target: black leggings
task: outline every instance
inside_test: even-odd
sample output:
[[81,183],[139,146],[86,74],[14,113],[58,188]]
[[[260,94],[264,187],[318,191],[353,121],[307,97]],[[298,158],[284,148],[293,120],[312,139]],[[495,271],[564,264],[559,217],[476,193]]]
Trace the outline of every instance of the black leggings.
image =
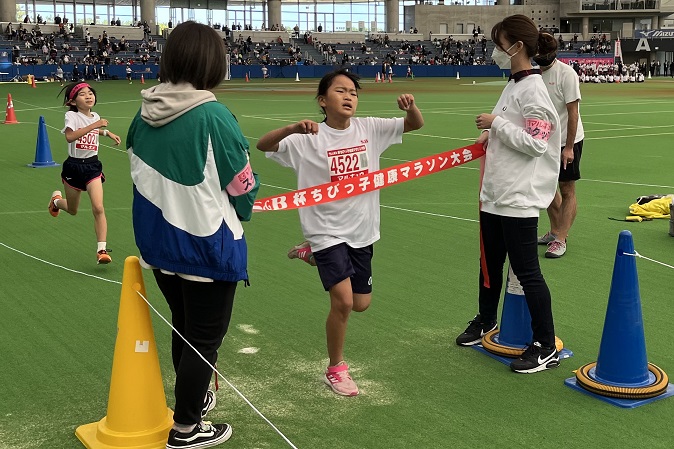
[[[236,283],[219,281],[209,282],[198,282],[185,280],[177,275],[168,275],[155,268],[154,276],[171,310],[173,327],[214,366],[218,356],[218,350],[227,331],[232,313]],[[187,425],[199,423],[206,393],[213,373],[211,368],[174,332],[172,332],[172,353],[173,365],[176,373],[174,422]]]
[[514,272],[523,288],[532,322],[533,339],[548,347],[555,346],[555,336],[550,292],[541,272],[538,257],[537,232],[538,218],[520,218],[501,216],[480,211],[480,226],[484,249],[484,253],[490,285],[489,289],[484,286],[484,276],[481,265],[479,279],[479,313],[484,321],[495,321],[503,284],[503,272],[506,255]]

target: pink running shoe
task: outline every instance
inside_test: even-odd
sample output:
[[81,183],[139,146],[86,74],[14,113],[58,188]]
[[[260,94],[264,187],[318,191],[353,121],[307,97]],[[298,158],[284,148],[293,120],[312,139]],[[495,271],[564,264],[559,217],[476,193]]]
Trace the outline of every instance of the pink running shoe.
[[336,365],[328,367],[324,375],[324,381],[336,394],[344,396],[355,396],[359,394],[359,391],[357,386],[348,373],[349,366],[343,361]]
[[304,242],[298,245],[293,247],[288,253],[288,257],[291,259],[298,258],[313,266],[316,266],[316,264],[310,245],[308,241],[304,241]]

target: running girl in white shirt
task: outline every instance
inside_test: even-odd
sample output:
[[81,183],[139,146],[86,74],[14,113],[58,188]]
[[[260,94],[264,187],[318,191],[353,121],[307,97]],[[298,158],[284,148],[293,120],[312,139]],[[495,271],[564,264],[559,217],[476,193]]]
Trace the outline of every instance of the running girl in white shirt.
[[120,137],[107,130],[108,122],[91,110],[97,100],[95,91],[88,83],[74,83],[66,86],[64,104],[70,108],[65,115],[65,125],[62,131],[68,143],[68,157],[64,163],[61,176],[66,195],[65,200],[59,190],[53,192],[48,208],[51,215],[56,218],[61,210],[76,216],[79,207],[81,192],[86,191],[90,197],[97,240],[97,263],[104,264],[112,262],[106,247],[107,223],[103,205],[103,191],[102,184],[105,180],[101,163],[98,159],[99,135],[110,137],[117,146],[121,141]]
[[[397,100],[398,107],[407,113],[405,118],[354,118],[358,104],[359,77],[343,69],[325,75],[319,83],[317,99],[326,119],[319,124],[309,119],[271,131],[261,137],[257,144],[259,150],[270,152],[268,156],[283,165],[294,169],[298,177],[298,188],[302,189],[349,177],[357,177],[380,169],[379,158],[388,147],[402,142],[402,134],[423,127],[423,118],[411,94],[400,95]],[[310,247],[303,248],[304,260],[308,262],[313,257],[325,290],[329,292],[331,304],[326,324],[327,344],[329,364],[324,374],[324,381],[335,393],[345,396],[355,396],[360,392],[349,374],[343,353],[347,324],[351,311],[362,312],[370,306],[372,292],[372,271],[373,243],[378,240],[380,219],[379,192],[376,190],[365,194],[298,210],[304,235]]]

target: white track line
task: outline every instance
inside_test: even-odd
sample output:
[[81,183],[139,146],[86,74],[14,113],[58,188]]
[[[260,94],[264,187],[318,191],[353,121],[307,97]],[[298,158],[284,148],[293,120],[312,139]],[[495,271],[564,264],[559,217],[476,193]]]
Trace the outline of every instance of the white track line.
[[[102,281],[119,285],[123,284],[118,281],[105,278],[73,269],[47,261],[12,247],[0,241],[0,246],[4,247],[19,254],[44,264],[76,274],[96,279]],[[232,389],[242,400],[252,408],[255,413],[259,416],[292,448],[297,449],[295,445],[266,417],[230,382],[222,374],[209,364],[209,365]],[[139,295],[155,313],[160,318],[175,332],[196,352],[198,356],[207,363],[206,359],[181,335],[175,329],[164,316],[160,314],[150,302],[139,292],[137,292]]]

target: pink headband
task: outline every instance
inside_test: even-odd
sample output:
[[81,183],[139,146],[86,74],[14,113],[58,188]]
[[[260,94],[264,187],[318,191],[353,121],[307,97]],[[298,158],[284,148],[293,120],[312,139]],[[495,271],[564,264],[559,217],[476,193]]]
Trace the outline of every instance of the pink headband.
[[69,100],[71,100],[74,98],[78,91],[86,87],[91,88],[91,86],[87,83],[80,83],[76,85],[75,85],[71,91],[69,95]]

